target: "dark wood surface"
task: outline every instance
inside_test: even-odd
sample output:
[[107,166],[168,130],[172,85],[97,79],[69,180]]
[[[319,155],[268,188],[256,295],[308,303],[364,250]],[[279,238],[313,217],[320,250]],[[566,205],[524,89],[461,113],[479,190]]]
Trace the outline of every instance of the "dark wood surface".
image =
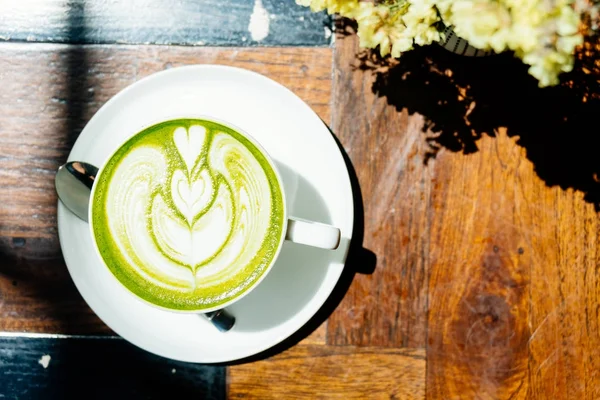
[[[294,1],[268,0],[187,0],[170,1],[52,0],[37,0],[22,2],[9,0],[0,2],[0,41],[44,42],[94,44],[145,44],[209,46],[328,46],[331,42],[331,20],[325,13],[311,13],[309,9],[297,5]],[[253,15],[256,22],[251,25]]]
[[374,74],[361,70],[357,56],[358,50],[354,36],[338,38],[334,59],[334,82],[332,127],[352,161],[360,183],[364,206],[364,239],[363,246],[376,254],[377,264],[372,275],[358,275],[338,310],[330,318],[328,328],[328,343],[336,345],[357,345],[412,348],[425,346],[427,325],[427,281],[429,268],[428,239],[430,222],[429,201],[433,178],[432,165],[424,165],[423,161],[427,148],[420,132],[424,119],[418,115],[409,116],[406,111],[399,112],[386,104],[386,100],[373,94],[372,89]]
[[[0,43],[0,331],[52,333],[103,336],[58,338],[0,337],[0,374],[10,370],[17,381],[0,381],[0,394],[10,398],[17,390],[49,388],[49,382],[80,374],[73,366],[89,361],[88,352],[104,366],[122,354],[131,369],[143,372],[180,394],[223,396],[223,378],[229,398],[566,399],[600,399],[600,361],[598,249],[600,190],[594,131],[599,89],[583,95],[581,82],[560,88],[541,90],[510,57],[491,57],[479,60],[457,57],[435,47],[415,50],[389,65],[359,50],[356,36],[339,34],[332,49],[315,39],[306,47],[286,47],[305,42],[290,40],[282,48],[252,47],[233,34],[232,47],[207,47],[106,44]],[[52,181],[55,168],[63,162],[83,125],[103,103],[124,87],[158,70],[194,63],[215,63],[239,66],[265,74],[295,91],[327,122],[345,150],[357,177],[365,215],[357,215],[357,238],[343,280],[327,310],[296,339],[301,343],[261,360],[228,367],[225,380],[222,367],[180,366],[148,355],[115,338],[83,302],[68,276],[56,235],[56,201]],[[16,29],[15,14],[0,13],[0,32],[9,25]],[[102,40],[137,42],[132,31],[117,39],[118,28]],[[57,34],[47,41],[94,42]],[[248,18],[254,3],[244,1],[235,6]],[[184,31],[185,45],[205,35]],[[291,11],[280,11],[301,22],[297,7],[289,4]],[[263,0],[269,12],[287,3]],[[37,363],[43,355],[53,353],[47,369]],[[98,11],[92,26],[109,26]],[[105,385],[106,394],[120,393],[119,385]],[[28,16],[25,6],[4,2]],[[212,5],[216,16],[229,8]],[[115,2],[86,2],[114,8]],[[46,2],[43,7],[61,7],[62,2]],[[188,371],[171,377],[171,369]],[[138,21],[153,21],[142,12]],[[21,393],[20,398],[40,398]],[[271,46],[265,41],[253,45]]]
[[168,360],[151,354],[138,348],[119,338],[83,337],[55,338],[43,336],[31,337],[0,336],[0,369],[2,373],[0,389],[0,397],[11,399],[105,399],[109,398],[122,399],[160,399],[176,397],[185,397],[218,400],[226,398],[226,367],[205,366]]

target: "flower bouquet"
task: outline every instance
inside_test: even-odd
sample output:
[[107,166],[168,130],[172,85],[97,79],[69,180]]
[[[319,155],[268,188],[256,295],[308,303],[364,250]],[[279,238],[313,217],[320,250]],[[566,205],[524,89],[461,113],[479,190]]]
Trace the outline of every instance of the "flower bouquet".
[[559,84],[559,73],[571,71],[574,64],[576,48],[582,45],[585,36],[595,34],[599,0],[391,0],[379,1],[341,0],[296,0],[298,4],[311,7],[313,11],[327,10],[330,14],[336,13],[344,17],[356,20],[361,47],[378,48],[382,56],[398,57],[404,52],[410,50],[416,45],[422,46],[445,40],[444,30],[449,27],[461,38],[477,49],[496,52],[511,51],[529,66],[529,73],[537,79],[541,87]]

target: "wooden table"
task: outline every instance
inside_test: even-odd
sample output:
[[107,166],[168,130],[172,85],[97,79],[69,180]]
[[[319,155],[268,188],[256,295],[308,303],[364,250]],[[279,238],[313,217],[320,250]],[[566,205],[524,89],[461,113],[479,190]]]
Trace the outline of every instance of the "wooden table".
[[[503,56],[476,60],[455,56],[433,47],[406,54],[399,64],[387,65],[359,49],[351,26],[339,26],[333,42],[328,18],[322,14],[312,14],[288,0],[244,0],[157,2],[0,0],[0,175],[0,398],[162,398],[175,392],[177,398],[239,398],[550,399],[600,399],[600,260],[598,212],[600,164],[595,144],[598,92],[583,94],[596,81],[588,79],[586,88],[539,90],[519,63]],[[349,157],[356,176],[357,229],[346,271],[334,297],[313,321],[295,337],[255,361],[229,366],[210,366],[180,363],[147,354],[117,337],[87,307],[69,277],[58,243],[53,179],[56,168],[64,162],[80,130],[99,107],[120,90],[144,76],[173,66],[206,63],[234,65],[265,74],[296,92],[327,122]],[[265,37],[265,20],[250,27],[251,15],[269,15],[269,31]]]

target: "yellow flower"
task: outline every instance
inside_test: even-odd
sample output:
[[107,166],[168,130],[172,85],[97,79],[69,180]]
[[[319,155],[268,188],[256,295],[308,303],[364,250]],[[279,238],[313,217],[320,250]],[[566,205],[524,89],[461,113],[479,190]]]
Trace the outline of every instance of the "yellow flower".
[[390,7],[383,5],[373,5],[372,3],[362,2],[359,10],[356,14],[356,18],[358,25],[358,35],[361,47],[372,48],[379,46],[381,56],[389,55],[392,42],[391,35],[405,29],[401,19],[397,15],[390,13]]
[[582,36],[578,33],[580,22],[580,16],[573,8],[573,0],[463,0],[449,1],[441,1],[440,13],[445,17],[445,22],[453,25],[455,32],[477,48],[492,49],[497,53],[510,49],[527,64],[531,66],[528,72],[539,80],[540,87],[558,83],[558,75],[562,72],[571,70],[574,62],[573,54],[576,46],[582,42]]
[[436,9],[424,3],[414,3],[409,6],[406,13],[402,17],[403,22],[406,27],[405,34],[406,37],[412,37],[417,45],[424,45],[429,44],[440,39],[440,33],[434,26],[439,20]]
[[358,35],[361,41],[361,46],[371,48],[379,46],[380,54],[384,56],[390,54],[394,57],[398,57],[404,52],[413,48],[414,43],[421,45],[430,44],[440,39],[440,34],[435,25],[439,20],[436,10],[431,6],[424,4],[415,4],[405,3],[405,6],[393,7],[384,4],[376,5],[369,3],[361,3],[356,16],[358,24]]
[[296,0],[296,3],[300,5],[310,7],[313,12],[318,12],[326,9],[328,1],[326,0]]
[[353,18],[353,12],[358,6],[359,0],[296,0],[296,3],[300,5],[310,7],[312,11],[317,12],[321,11],[326,10],[331,14],[338,13],[346,17]]
[[508,31],[511,21],[509,11],[499,2],[492,2],[485,0],[474,1],[472,0],[458,0],[453,3],[452,8],[451,22],[455,28],[456,34],[468,40],[471,45],[478,48],[487,50],[492,49],[498,52],[503,51],[506,47]]
[[359,6],[359,0],[330,0],[327,7],[328,13],[332,14],[337,13],[345,17],[350,18],[355,18],[355,14]]
[[382,57],[389,54],[398,58],[402,52],[412,49],[414,45],[427,45],[442,38],[435,25],[441,21],[454,28],[455,33],[475,47],[496,52],[512,50],[522,61],[530,66],[529,72],[539,80],[540,87],[558,83],[558,75],[573,68],[575,48],[583,42],[580,27],[583,15],[597,16],[600,5],[591,3],[586,0],[388,0],[379,2],[354,0],[295,0],[299,5],[310,6],[313,11],[326,11],[355,19],[358,24],[358,34],[361,46],[371,48],[378,47]]

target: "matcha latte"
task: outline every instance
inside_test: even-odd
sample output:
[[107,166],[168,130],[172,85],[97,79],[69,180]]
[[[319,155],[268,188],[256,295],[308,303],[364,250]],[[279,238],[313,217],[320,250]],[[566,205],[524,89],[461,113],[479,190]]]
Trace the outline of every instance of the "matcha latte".
[[240,296],[254,285],[268,269],[278,252],[284,233],[284,200],[277,174],[261,150],[243,135],[232,129],[215,122],[196,119],[180,119],[164,122],[143,130],[120,147],[104,167],[94,185],[91,216],[93,234],[101,257],[112,273],[125,287],[141,298],[155,305],[173,310],[208,310],[222,305]]

